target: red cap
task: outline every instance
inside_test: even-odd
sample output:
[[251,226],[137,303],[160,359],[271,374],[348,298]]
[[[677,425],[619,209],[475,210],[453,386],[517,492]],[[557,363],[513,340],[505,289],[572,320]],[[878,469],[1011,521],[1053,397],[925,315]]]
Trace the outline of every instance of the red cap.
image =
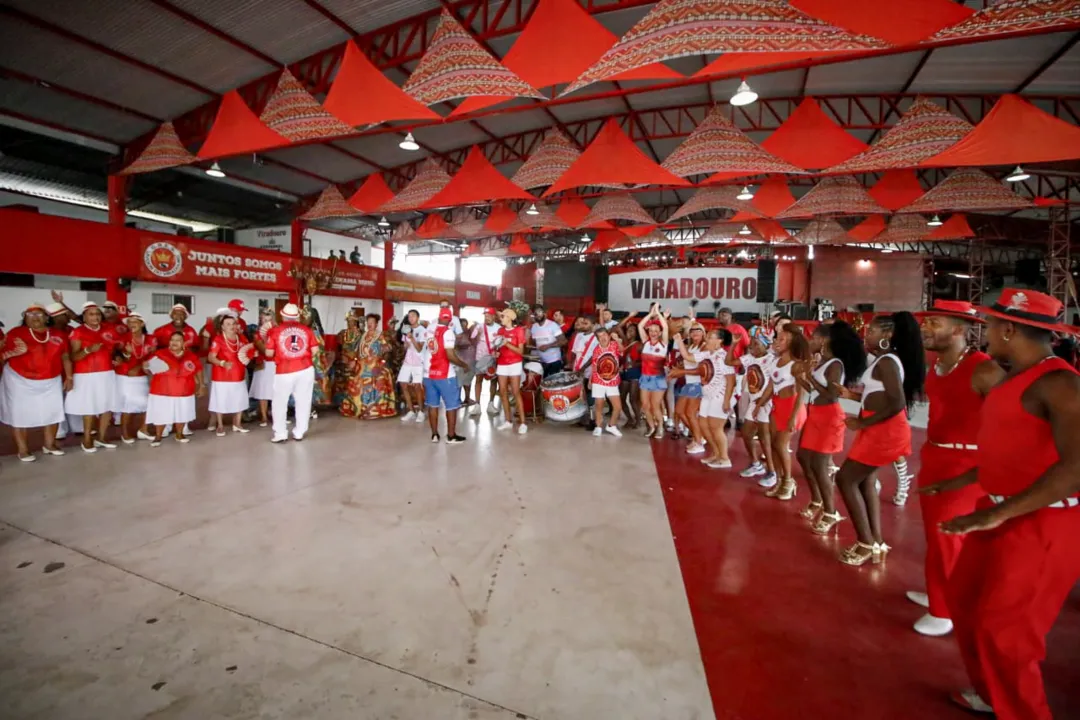
[[1059,319],[1063,312],[1063,304],[1052,296],[1032,290],[1021,290],[1007,287],[993,306],[977,308],[984,314],[993,317],[1057,332],[1075,335],[1080,334],[1080,329],[1061,323]]
[[238,314],[238,315],[246,311],[247,309],[242,300],[238,299],[232,299],[228,304],[228,308],[232,310]]
[[485,308],[484,313],[496,316],[498,315],[498,311],[495,308],[491,307],[487,307],[489,308]]
[[438,319],[441,320],[448,320],[452,319],[453,315],[451,308],[445,307],[440,308]]
[[948,300],[937,300],[931,309],[926,311],[915,313],[916,317],[920,318],[935,316],[953,317],[967,320],[977,323],[982,323],[985,321],[978,316],[978,311],[972,303],[966,301]]

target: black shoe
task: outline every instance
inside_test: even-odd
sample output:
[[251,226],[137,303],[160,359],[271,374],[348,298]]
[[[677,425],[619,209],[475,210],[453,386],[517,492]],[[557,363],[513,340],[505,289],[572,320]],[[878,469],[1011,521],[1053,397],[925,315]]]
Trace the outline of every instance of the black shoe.
[[464,443],[467,439],[463,436],[457,435],[453,435],[448,437],[447,444],[459,444]]
[[431,443],[439,443],[440,441],[440,437],[438,433],[433,433],[431,437]]

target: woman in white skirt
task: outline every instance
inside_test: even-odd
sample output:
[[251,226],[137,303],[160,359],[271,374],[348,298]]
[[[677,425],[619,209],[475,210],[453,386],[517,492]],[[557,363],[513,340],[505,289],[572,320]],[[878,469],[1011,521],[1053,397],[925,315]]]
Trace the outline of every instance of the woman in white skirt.
[[[83,324],[72,331],[70,337],[70,355],[74,365],[73,386],[65,400],[65,409],[68,415],[81,416],[83,423],[82,450],[92,454],[100,448],[116,449],[116,444],[106,442],[106,433],[111,423],[116,388],[113,355],[120,338],[113,326],[103,324],[102,310],[93,302],[83,304]],[[97,439],[92,435],[96,427]]]
[[259,427],[268,427],[268,405],[273,396],[273,390],[275,371],[275,365],[274,361],[265,357],[266,341],[269,331],[275,324],[275,313],[273,309],[265,308],[260,311],[260,325],[253,340],[257,352],[256,363],[256,368],[253,374],[250,388],[249,397],[258,401],[260,417]]
[[0,381],[0,420],[12,427],[19,459],[29,463],[36,459],[29,449],[27,441],[27,429],[43,427],[45,436],[43,451],[51,455],[64,455],[56,444],[57,427],[64,418],[63,391],[72,385],[72,368],[66,338],[60,333],[53,334],[46,325],[46,315],[43,306],[33,304],[24,311],[24,324],[12,329],[0,343],[0,359],[5,365]]
[[140,313],[132,311],[124,321],[129,331],[125,336],[125,341],[120,348],[120,357],[115,361],[116,387],[116,398],[113,411],[120,414],[120,425],[121,441],[125,444],[134,444],[137,439],[152,440],[145,422],[149,390],[149,379],[144,368],[144,364],[156,350],[156,343],[152,336],[146,334],[144,320]]
[[176,442],[187,443],[191,440],[183,434],[184,424],[193,421],[196,416],[195,397],[204,395],[206,391],[201,370],[201,364],[195,354],[184,347],[184,335],[177,331],[170,337],[168,348],[156,351],[146,364],[146,370],[151,373],[146,421],[156,429],[151,447],[160,446],[164,428],[172,425]]
[[246,367],[251,359],[254,349],[239,332],[238,321],[234,314],[225,316],[221,322],[221,332],[213,338],[209,346],[208,361],[212,367],[209,406],[213,422],[216,422],[216,436],[223,437],[226,433],[223,420],[225,415],[232,415],[232,432],[246,433],[250,432],[241,425],[242,413],[248,408],[249,400],[246,379]]

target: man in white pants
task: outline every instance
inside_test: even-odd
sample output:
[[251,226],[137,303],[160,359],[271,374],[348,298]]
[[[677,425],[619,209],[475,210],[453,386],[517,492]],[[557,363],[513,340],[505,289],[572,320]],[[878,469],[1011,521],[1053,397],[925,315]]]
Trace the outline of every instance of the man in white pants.
[[295,422],[292,436],[298,441],[302,440],[309,427],[314,383],[313,355],[318,349],[316,337],[310,327],[299,323],[300,311],[294,303],[285,304],[281,312],[282,323],[269,331],[266,343],[266,357],[275,363],[272,405],[273,432],[272,443],[279,443],[288,440],[287,423],[288,400],[291,394],[294,402]]

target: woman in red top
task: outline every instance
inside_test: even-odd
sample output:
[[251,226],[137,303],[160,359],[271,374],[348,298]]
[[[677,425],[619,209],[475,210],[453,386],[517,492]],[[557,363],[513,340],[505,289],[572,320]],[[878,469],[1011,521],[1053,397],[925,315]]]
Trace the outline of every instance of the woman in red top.
[[146,417],[147,423],[155,426],[155,434],[150,446],[155,447],[160,445],[165,427],[172,425],[177,442],[184,443],[191,442],[183,433],[183,425],[195,419],[195,395],[202,396],[206,393],[201,370],[201,364],[196,355],[184,346],[184,333],[177,331],[170,337],[168,348],[156,351],[146,364],[146,370],[151,373],[148,405]]
[[[634,313],[620,323],[619,329],[625,334],[625,346],[621,379],[620,395],[624,407],[632,411],[633,419],[626,424],[628,428],[635,429],[639,427],[641,416],[639,381],[641,374],[641,365],[642,345],[637,326],[630,320],[637,315]],[[631,412],[627,412],[628,420]]]
[[[593,431],[594,436],[600,437],[605,430],[616,437],[623,436],[616,424],[623,409],[619,393],[622,346],[619,340],[603,325],[598,325],[595,331],[597,344],[593,346],[592,356],[586,363],[592,366],[591,391],[595,407],[595,419],[596,427]],[[606,398],[611,403],[612,411],[605,429],[603,420]]]
[[152,355],[156,348],[155,340],[146,334],[144,320],[139,313],[133,312],[124,320],[127,330],[120,348],[120,357],[114,360],[117,390],[113,411],[120,414],[120,430],[122,443],[133,444],[138,439],[151,440],[145,421],[149,389],[149,380],[143,367],[144,362]]
[[242,414],[248,407],[249,401],[246,380],[246,367],[250,362],[254,348],[239,331],[238,321],[234,316],[226,315],[221,320],[220,331],[209,344],[207,360],[212,367],[209,409],[216,424],[216,434],[219,438],[225,435],[223,415],[232,415],[232,432],[247,433],[247,429],[242,427]]
[[[116,445],[105,441],[115,402],[116,378],[113,366],[113,352],[119,340],[113,328],[103,324],[103,315],[99,307],[93,302],[83,304],[83,324],[72,331],[70,337],[70,354],[74,364],[73,387],[66,397],[65,408],[67,414],[81,416],[83,421],[83,434],[82,449],[88,453],[96,452],[98,448],[114,449]],[[98,431],[97,438],[93,436],[96,421]]]
[[33,304],[24,311],[24,324],[14,328],[0,340],[0,358],[6,365],[0,378],[0,420],[12,427],[20,461],[29,462],[36,460],[27,445],[27,428],[43,427],[45,436],[44,453],[52,455],[64,455],[56,444],[57,425],[64,420],[63,389],[71,387],[72,368],[68,352],[68,343],[62,335],[52,333],[46,325],[46,316],[43,306]]
[[511,308],[505,308],[500,315],[501,327],[496,335],[498,346],[498,355],[496,373],[498,379],[500,397],[504,415],[496,425],[496,429],[507,429],[513,426],[513,409],[507,399],[512,395],[515,402],[520,422],[518,433],[525,434],[527,430],[524,408],[521,396],[521,379],[523,372],[523,360],[524,350],[528,340],[528,333],[524,326],[517,324],[518,316],[516,311]]

